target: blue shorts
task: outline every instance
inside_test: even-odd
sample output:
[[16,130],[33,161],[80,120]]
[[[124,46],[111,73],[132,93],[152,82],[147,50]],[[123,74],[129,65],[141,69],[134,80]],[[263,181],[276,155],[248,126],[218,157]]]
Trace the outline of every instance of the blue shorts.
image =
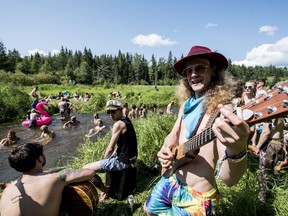
[[124,163],[120,161],[116,153],[113,154],[109,157],[111,158],[101,160],[100,163],[100,172],[108,172],[117,170],[121,170],[125,169],[129,167],[129,165]]
[[175,174],[171,175],[173,176],[167,177],[163,176],[155,186],[146,203],[146,209],[151,213],[161,216],[172,216],[176,215],[187,216],[193,215],[210,216],[216,215],[216,212],[219,205],[219,194],[217,189],[213,189],[207,192],[199,192],[184,184],[178,180]]

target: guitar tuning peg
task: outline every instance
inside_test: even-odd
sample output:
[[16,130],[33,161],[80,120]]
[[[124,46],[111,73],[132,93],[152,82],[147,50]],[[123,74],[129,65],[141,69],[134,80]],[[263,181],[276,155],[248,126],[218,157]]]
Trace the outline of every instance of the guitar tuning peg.
[[263,112],[254,112],[254,117],[257,118],[261,118],[263,114],[261,113]]
[[271,98],[272,96],[272,94],[270,93],[266,95],[264,99],[265,101]]
[[276,111],[278,109],[274,106],[268,106],[267,109],[268,110],[268,114],[269,114]]
[[284,99],[286,100],[283,100],[283,107],[286,108],[288,107],[288,100]]
[[284,86],[283,89],[287,94],[288,91],[288,87],[286,86]]

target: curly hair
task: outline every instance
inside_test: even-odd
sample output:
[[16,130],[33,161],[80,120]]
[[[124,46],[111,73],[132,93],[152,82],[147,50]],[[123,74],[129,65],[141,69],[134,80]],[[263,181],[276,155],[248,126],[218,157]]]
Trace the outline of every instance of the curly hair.
[[[206,109],[206,113],[209,114],[216,110],[218,104],[227,104],[231,103],[232,99],[237,96],[237,90],[235,86],[237,82],[228,71],[216,67],[212,67],[216,75],[212,79],[205,93],[205,97],[203,102]],[[177,89],[176,96],[179,100],[179,104],[183,104],[189,97],[194,96],[195,93],[191,87],[186,77],[183,77],[180,81]]]

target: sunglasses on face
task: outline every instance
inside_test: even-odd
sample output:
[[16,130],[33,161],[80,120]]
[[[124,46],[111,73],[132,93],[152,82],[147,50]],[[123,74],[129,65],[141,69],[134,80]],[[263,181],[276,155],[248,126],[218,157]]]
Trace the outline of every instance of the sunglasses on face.
[[185,68],[183,71],[183,75],[185,76],[190,75],[194,72],[193,71],[195,72],[193,73],[202,74],[206,73],[209,67],[209,66],[202,64],[197,64],[197,65]]
[[115,114],[117,110],[108,110],[107,113],[108,115],[113,114]]
[[245,86],[245,89],[252,89],[252,86]]

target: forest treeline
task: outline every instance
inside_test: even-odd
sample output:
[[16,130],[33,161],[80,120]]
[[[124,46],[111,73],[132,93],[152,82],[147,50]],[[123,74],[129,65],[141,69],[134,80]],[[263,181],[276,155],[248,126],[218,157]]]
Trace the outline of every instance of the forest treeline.
[[[76,50],[76,51],[69,50],[62,46],[59,54],[53,54],[43,55],[37,52],[33,55],[21,57],[19,52],[15,49],[7,51],[4,43],[0,41],[0,82],[11,83],[26,85],[57,83],[65,83],[74,80],[78,83],[93,85],[106,83],[138,85],[173,85],[178,83],[179,75],[173,71],[173,65],[178,59],[172,55],[171,51],[167,54],[167,59],[163,58],[156,59],[154,55],[148,60],[143,55],[137,54],[123,53],[119,50],[117,55],[102,54],[100,56],[92,54],[91,50],[85,47],[83,51]],[[231,59],[228,59],[229,63],[229,70],[233,76],[243,81],[254,80],[261,78],[274,77],[268,81],[267,85],[272,85],[281,80],[286,79],[288,75],[287,67],[277,67],[272,65],[265,67],[260,66],[248,67],[244,65],[233,65]]]

